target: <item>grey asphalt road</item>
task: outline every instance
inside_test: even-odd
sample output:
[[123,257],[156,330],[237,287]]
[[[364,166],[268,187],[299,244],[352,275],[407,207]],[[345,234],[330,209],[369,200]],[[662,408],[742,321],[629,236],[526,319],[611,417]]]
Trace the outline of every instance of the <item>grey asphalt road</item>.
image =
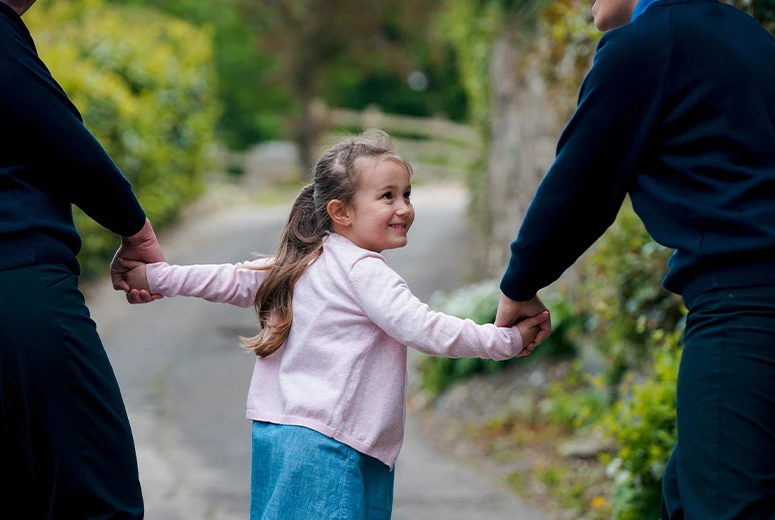
[[[191,298],[164,299],[147,305],[131,306],[105,283],[89,290],[86,297],[122,389],[134,433],[148,520],[225,520],[248,519],[250,470],[250,422],[244,418],[246,396],[255,357],[239,349],[237,336],[255,333],[255,312]],[[422,436],[410,413],[404,447],[397,463],[394,520],[537,520],[543,518],[507,492],[459,462],[435,450],[431,442]],[[462,284],[469,248],[465,220],[465,192],[456,186],[430,186],[416,189],[414,196],[417,216],[407,248],[384,252],[391,265],[405,278],[416,295],[426,302],[433,290],[450,290]],[[249,209],[241,208],[191,220],[161,238],[167,261],[174,263],[212,263],[235,262],[251,258],[251,253],[272,252],[289,206]]]

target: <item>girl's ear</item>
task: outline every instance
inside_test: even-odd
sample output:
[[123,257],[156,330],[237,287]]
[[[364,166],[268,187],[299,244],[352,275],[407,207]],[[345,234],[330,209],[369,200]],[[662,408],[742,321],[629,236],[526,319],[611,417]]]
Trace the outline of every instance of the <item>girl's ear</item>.
[[326,207],[330,217],[335,224],[346,227],[350,225],[351,221],[351,217],[349,209],[347,205],[341,201],[334,199],[329,201]]

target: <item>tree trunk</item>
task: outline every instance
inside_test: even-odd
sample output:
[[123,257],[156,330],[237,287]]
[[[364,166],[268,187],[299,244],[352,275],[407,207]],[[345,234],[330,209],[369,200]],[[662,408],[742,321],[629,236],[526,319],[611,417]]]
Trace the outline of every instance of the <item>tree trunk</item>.
[[539,183],[554,160],[554,151],[559,131],[558,116],[551,102],[537,63],[530,59],[532,44],[537,38],[534,30],[525,27],[517,18],[504,27],[493,48],[490,65],[491,111],[491,139],[488,156],[490,207],[492,218],[492,241],[488,251],[488,265],[492,276],[500,276],[510,257],[509,245],[515,238]]

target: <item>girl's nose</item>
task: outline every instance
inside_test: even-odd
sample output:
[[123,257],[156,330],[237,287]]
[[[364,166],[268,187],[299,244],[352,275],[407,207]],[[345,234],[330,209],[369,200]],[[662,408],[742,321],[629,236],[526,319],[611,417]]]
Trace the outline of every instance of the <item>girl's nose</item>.
[[396,210],[396,214],[401,215],[407,215],[410,211],[410,207],[407,203],[403,202],[398,206]]

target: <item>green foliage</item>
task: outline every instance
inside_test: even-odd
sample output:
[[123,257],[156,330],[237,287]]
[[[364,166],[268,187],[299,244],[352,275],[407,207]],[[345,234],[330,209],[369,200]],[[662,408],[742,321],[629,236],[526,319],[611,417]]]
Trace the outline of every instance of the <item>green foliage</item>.
[[395,72],[376,60],[367,66],[351,66],[327,77],[322,85],[321,96],[331,106],[360,110],[374,104],[387,113],[426,117],[441,115],[455,121],[463,121],[467,116],[467,98],[457,75],[454,52],[450,48],[437,49],[426,39],[422,41],[406,42],[412,46],[410,52],[415,62],[413,68],[426,75],[428,84],[426,88],[421,90],[413,90],[408,83],[408,76]]
[[756,19],[771,33],[775,35],[775,0],[724,0],[728,3],[748,13]]
[[[313,99],[322,98],[329,104],[359,109],[371,104],[379,104],[385,110],[427,115],[442,108],[452,109],[458,116],[461,97],[447,98],[457,83],[445,63],[450,57],[439,53],[426,31],[427,23],[441,0],[385,0],[378,2],[315,0],[266,0],[261,2],[238,0],[245,17],[256,33],[258,46],[274,57],[271,74],[274,85],[284,88],[298,103],[298,110],[287,114],[288,135],[298,143],[302,171],[309,172],[314,165],[313,151],[324,129],[325,121],[318,121],[313,108]],[[409,74],[421,71],[432,74],[433,85],[428,84],[424,93],[415,92],[406,84]]]
[[579,88],[590,67],[597,44],[602,34],[594,26],[592,17],[586,0],[555,0],[545,4],[538,20],[538,31],[544,43],[540,45],[534,45],[530,52],[534,59],[541,65],[551,100],[562,120],[569,119],[575,110]]
[[601,237],[583,261],[579,270],[581,280],[576,292],[575,303],[577,313],[586,317],[585,327],[607,364],[605,370],[608,383],[614,387],[628,369],[640,367],[650,354],[646,346],[653,332],[657,330],[672,330],[679,326],[685,311],[681,298],[660,287],[671,251],[659,245],[650,237],[629,203],[625,202],[614,225]]
[[502,25],[502,13],[498,6],[492,3],[482,6],[478,0],[461,0],[447,3],[437,19],[437,32],[445,38],[453,48],[457,56],[458,73],[469,102],[469,120],[481,130],[483,143],[489,134],[490,98],[489,58],[495,40]]
[[[430,300],[430,306],[438,311],[482,324],[494,322],[501,293],[498,280],[488,280],[462,287],[447,294],[439,292],[433,294]],[[420,363],[423,387],[432,393],[439,393],[455,381],[478,374],[489,374],[498,372],[511,363],[518,362],[519,358],[503,361],[475,358],[458,358],[454,359],[437,356],[425,356]],[[568,332],[579,325],[562,295],[548,290],[542,297],[552,313],[553,332],[530,357],[534,358],[545,356],[571,356],[575,354],[575,347],[568,339]]]
[[[180,20],[146,9],[126,9],[104,4],[101,0],[41,1],[24,16],[42,59],[82,114],[86,125],[105,148],[131,183],[148,216],[157,228],[171,221],[182,206],[200,193],[202,188],[201,177],[208,167],[207,148],[213,138],[213,130],[220,111],[214,96],[214,76],[210,35]],[[118,245],[117,238],[76,209],[75,219],[84,244],[79,258],[85,277],[106,271],[107,264]]]
[[436,21],[437,27],[436,32],[444,38],[452,48],[457,58],[457,68],[460,82],[467,98],[468,118],[480,135],[480,144],[481,156],[469,171],[466,181],[470,192],[469,214],[474,228],[482,234],[482,242],[486,244],[491,234],[492,222],[489,200],[489,188],[487,164],[488,143],[490,136],[490,58],[494,42],[503,23],[503,12],[500,6],[493,2],[483,3],[479,0],[456,0],[446,2]]
[[648,520],[658,518],[660,509],[662,475],[677,438],[676,413],[675,407],[677,379],[681,352],[678,342],[683,330],[678,329],[672,332],[656,331],[648,348],[653,351],[653,373],[641,383],[626,380],[625,387],[628,397],[619,401],[601,423],[606,436],[614,440],[619,450],[614,458],[604,457],[604,462],[608,463],[607,473],[615,481],[611,497],[614,520]]
[[279,138],[283,132],[282,119],[284,113],[294,109],[296,103],[283,88],[273,83],[272,78],[275,57],[259,48],[257,44],[258,33],[245,19],[240,9],[240,0],[203,1],[199,0],[109,0],[116,4],[152,7],[186,20],[212,34],[213,57],[217,78],[217,94],[223,110],[217,126],[219,139],[232,149],[243,150],[257,142]]
[[553,425],[582,433],[593,428],[610,408],[602,379],[598,377],[593,377],[583,371],[581,362],[577,360],[572,363],[568,376],[562,380],[553,382],[548,385],[545,397],[538,403],[538,416]]

